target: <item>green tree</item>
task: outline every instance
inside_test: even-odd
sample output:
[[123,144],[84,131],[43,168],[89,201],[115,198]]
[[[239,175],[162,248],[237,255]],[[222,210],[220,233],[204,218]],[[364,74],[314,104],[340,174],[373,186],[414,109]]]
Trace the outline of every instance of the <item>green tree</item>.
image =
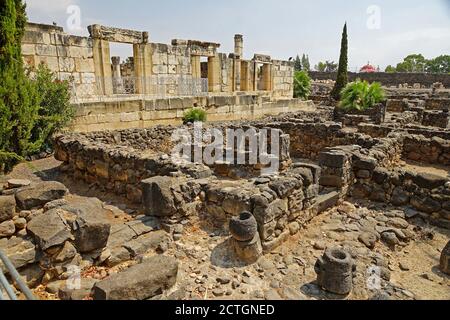
[[328,61],[328,59],[325,63],[325,71],[328,72],[336,72],[338,68],[338,64],[333,61]]
[[300,98],[305,100],[309,97],[311,90],[311,80],[307,72],[305,71],[296,71],[294,77],[294,98]]
[[408,73],[417,72],[425,72],[427,61],[422,54],[411,54],[406,57],[403,61],[404,62],[398,63],[396,68],[398,72],[410,72]]
[[297,71],[301,71],[302,69],[302,63],[300,59],[299,55],[297,55],[294,62],[294,70]]
[[35,79],[31,79],[25,72],[21,51],[21,41],[24,34],[27,19],[24,5],[22,0],[2,0],[0,8],[0,171],[10,170],[14,164],[28,156],[41,150],[51,134],[66,124],[71,118],[73,114],[69,104],[69,92],[67,83],[52,81],[50,72],[41,67],[37,70]]
[[426,71],[432,73],[450,73],[450,55],[442,55],[428,61],[427,62],[426,67]]
[[0,118],[0,151],[2,163],[0,165],[4,169],[9,169],[16,160],[25,155],[30,151],[36,148],[30,140],[32,134],[33,124],[38,116],[39,102],[39,98],[37,92],[31,82],[26,76],[24,72],[23,63],[21,52],[21,40],[24,33],[24,29],[26,21],[25,6],[20,0],[3,0],[0,9]]
[[385,70],[386,73],[396,73],[397,71],[397,69],[391,65],[388,65]]
[[325,72],[327,65],[326,67],[326,63],[322,62],[320,62],[315,66],[315,70],[321,72]]
[[310,66],[309,56],[305,54],[303,54],[301,61],[302,66],[302,70],[306,71],[310,71],[311,65]]
[[341,91],[347,85],[348,81],[348,44],[347,27],[347,23],[345,23],[343,31],[341,44],[341,48],[337,78],[335,85],[330,95],[336,100],[340,100]]

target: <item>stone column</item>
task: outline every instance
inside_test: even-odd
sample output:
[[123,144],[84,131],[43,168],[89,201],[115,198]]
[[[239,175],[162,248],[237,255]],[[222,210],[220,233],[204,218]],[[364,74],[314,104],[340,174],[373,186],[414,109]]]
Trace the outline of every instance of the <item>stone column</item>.
[[221,90],[221,67],[220,58],[218,54],[217,54],[213,57],[209,57],[208,60],[208,86],[209,92],[220,92]]
[[241,91],[250,91],[251,84],[250,79],[250,65],[249,61],[241,61]]
[[93,51],[95,70],[96,79],[99,84],[99,95],[113,95],[112,74],[112,67],[110,57],[110,46],[108,41],[94,38],[93,41]]
[[270,64],[264,64],[262,70],[262,76],[263,86],[263,90],[270,91],[272,90],[272,65]]
[[201,67],[200,56],[191,56],[192,74],[193,78],[197,79],[201,78]]
[[133,45],[134,63],[135,84],[135,88],[136,94],[151,94],[152,92],[151,80],[152,74],[152,48],[150,44],[146,43]]
[[235,44],[234,60],[233,79],[233,91],[241,91],[241,60],[243,57],[243,36],[238,34],[236,34],[234,38]]
[[113,93],[118,94],[123,93],[123,85],[121,73],[120,58],[121,57],[116,56],[111,58],[112,64],[113,87]]

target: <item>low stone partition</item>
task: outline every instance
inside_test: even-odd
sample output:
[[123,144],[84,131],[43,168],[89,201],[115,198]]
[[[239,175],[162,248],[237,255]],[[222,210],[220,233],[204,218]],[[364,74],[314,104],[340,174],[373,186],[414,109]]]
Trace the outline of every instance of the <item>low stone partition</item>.
[[358,132],[368,135],[374,138],[381,138],[386,137],[392,132],[398,131],[413,135],[421,135],[427,138],[438,137],[446,140],[450,140],[450,130],[438,129],[434,129],[429,127],[425,127],[417,125],[408,125],[400,126],[396,124],[385,124],[381,125],[367,124],[358,124]]
[[[150,151],[146,154],[142,149],[136,149],[131,146],[123,145],[125,141],[121,140],[122,145],[109,144],[95,141],[95,137],[103,134],[97,133],[87,135],[74,133],[55,137],[54,142],[56,159],[64,162],[62,169],[73,176],[77,180],[81,180],[91,184],[95,184],[104,189],[126,197],[132,202],[141,203],[142,193],[140,182],[145,179],[156,176],[164,176],[179,172],[197,178],[210,176],[212,172],[209,168],[200,164],[175,165],[168,155],[161,152]],[[108,139],[108,134],[112,136],[125,135],[129,132],[112,132],[105,135],[103,139]],[[139,132],[141,138],[149,131],[144,130]]]
[[410,170],[399,169],[391,170],[382,167],[378,167],[373,170],[369,170],[369,175],[365,175],[356,174],[357,181],[353,186],[351,192],[352,197],[368,199],[378,202],[390,203],[396,206],[410,206],[419,211],[426,214],[436,225],[450,229],[450,179],[426,173],[416,173]]
[[423,112],[422,125],[427,126],[431,126],[445,129],[450,128],[450,114],[447,109],[446,111],[427,111]]
[[353,110],[346,110],[339,107],[336,107],[334,111],[334,121],[341,122],[345,125],[352,126],[356,126],[360,123],[368,120],[376,124],[380,124],[385,121],[386,113],[386,103],[382,103],[363,111]]
[[163,99],[141,98],[128,99],[118,98],[102,101],[84,103],[76,105],[76,117],[70,129],[77,132],[88,132],[106,130],[120,130],[134,128],[144,128],[157,125],[178,125],[182,123],[182,119],[186,110],[195,107],[203,108],[207,113],[208,121],[229,121],[247,119],[247,120],[262,118],[266,116],[305,110],[315,110],[314,104],[310,101],[305,101],[298,99],[271,100],[270,96],[245,94],[243,95],[228,95],[170,98]]
[[450,166],[450,141],[438,137],[428,138],[418,135],[408,135],[404,137],[403,144],[403,151],[402,158],[406,160],[411,160],[416,161],[427,164],[439,164],[441,165]]
[[426,173],[418,173],[408,170],[397,168],[391,165],[383,165],[374,157],[378,153],[372,149],[367,155],[367,150],[354,146],[342,146],[328,149],[320,153],[319,162],[322,169],[322,175],[320,181],[320,185],[337,187],[342,194],[348,195],[356,199],[368,199],[372,201],[387,203],[397,206],[410,206],[416,210],[413,214],[421,212],[435,224],[450,229],[450,178]]
[[218,181],[209,184],[206,191],[205,210],[215,223],[217,227],[227,228],[227,221],[245,211],[252,213],[255,217],[258,224],[258,230],[264,251],[269,252],[287,240],[289,236],[295,234],[318,213],[317,208],[313,205],[316,203],[319,192],[320,167],[307,164],[297,163],[290,169],[278,176],[264,177],[238,183]]

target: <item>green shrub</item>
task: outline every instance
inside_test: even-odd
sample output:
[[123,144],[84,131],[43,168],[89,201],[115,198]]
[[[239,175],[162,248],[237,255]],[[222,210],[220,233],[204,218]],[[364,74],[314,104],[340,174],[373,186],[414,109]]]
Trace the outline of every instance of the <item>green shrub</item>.
[[186,110],[183,116],[183,123],[185,124],[197,122],[206,122],[207,118],[207,114],[205,110],[198,108],[192,108],[187,110]]
[[38,89],[41,100],[40,103],[39,114],[33,130],[33,138],[38,139],[42,142],[41,146],[48,147],[50,137],[56,132],[62,129],[68,125],[75,115],[75,111],[70,102],[70,95],[69,82],[57,80],[55,76],[46,65],[42,64],[38,67],[33,83]]
[[69,95],[68,84],[55,82],[52,73],[45,67],[39,67],[33,80],[26,73],[24,69],[21,50],[21,40],[23,36],[26,21],[25,6],[21,0],[5,0],[0,8],[0,171],[8,171],[18,162],[22,160],[27,156],[38,152],[48,145],[48,141],[51,134],[65,125],[71,118],[73,114],[69,105]]
[[340,107],[346,110],[352,110],[363,111],[368,109],[385,100],[385,94],[382,88],[380,83],[375,82],[375,83],[370,84],[366,81],[362,81],[358,79],[354,82],[350,83],[342,90],[341,94],[341,98]]
[[305,71],[296,71],[294,77],[294,98],[300,98],[306,100],[309,96],[311,92],[311,80],[307,72]]

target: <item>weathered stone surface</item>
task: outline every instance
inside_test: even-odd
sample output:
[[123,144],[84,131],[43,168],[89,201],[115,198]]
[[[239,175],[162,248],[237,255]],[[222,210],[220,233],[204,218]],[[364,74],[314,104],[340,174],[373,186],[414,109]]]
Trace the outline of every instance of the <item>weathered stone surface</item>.
[[237,256],[243,261],[250,264],[256,262],[261,257],[263,253],[263,249],[262,247],[260,238],[257,233],[252,240],[242,242],[235,239],[231,239]]
[[[18,237],[13,237],[9,239],[0,239],[0,248],[9,258],[14,266],[19,269],[33,263],[37,261],[38,257],[38,254],[34,243],[27,239],[23,239]],[[1,262],[0,265],[3,271],[7,270]]]
[[170,239],[169,235],[165,231],[157,231],[146,234],[139,237],[135,239],[123,244],[123,247],[127,249],[131,254],[133,256],[138,256],[147,253],[149,250],[156,249],[163,243],[169,243]]
[[110,232],[111,226],[109,222],[97,212],[90,212],[86,211],[79,215],[75,222],[75,244],[79,252],[89,252],[94,250],[103,248],[106,246]]
[[0,196],[0,223],[5,221],[8,220],[12,219],[15,213],[16,207],[16,202],[14,196]]
[[93,296],[95,300],[143,300],[151,298],[170,288],[175,284],[178,271],[178,262],[173,257],[155,256],[120,273],[114,275],[96,284],[93,289]]
[[326,250],[324,255],[316,261],[315,269],[317,276],[317,283],[324,289],[335,294],[346,295],[352,291],[353,285],[353,276],[354,262],[349,253],[338,248],[331,248]]
[[31,181],[27,179],[11,179],[7,181],[8,187],[9,189],[25,187],[30,185],[31,183]]
[[440,261],[440,267],[441,271],[449,275],[450,275],[450,241],[449,241],[446,246],[443,250],[441,254]]
[[10,220],[0,223],[0,238],[13,236],[15,232],[15,226],[13,221],[11,220]]
[[62,184],[58,182],[43,182],[21,189],[15,195],[18,206],[23,210],[28,210],[44,206],[48,202],[59,199],[64,197],[68,192],[67,188]]
[[131,256],[130,251],[123,247],[117,247],[112,249],[111,250],[111,254],[108,259],[107,257],[106,264],[109,267],[113,267],[118,265],[131,259]]
[[58,209],[53,209],[35,217],[29,222],[27,226],[27,230],[35,239],[37,243],[42,250],[45,250],[54,246],[58,246],[63,244],[66,240],[72,239],[72,235],[68,226],[65,221],[62,217],[64,212]]
[[142,181],[143,191],[143,204],[146,209],[146,214],[152,216],[157,216],[162,217],[171,216],[176,214],[177,210],[173,194],[171,188],[175,182],[174,178],[163,176],[165,177],[159,176]]

